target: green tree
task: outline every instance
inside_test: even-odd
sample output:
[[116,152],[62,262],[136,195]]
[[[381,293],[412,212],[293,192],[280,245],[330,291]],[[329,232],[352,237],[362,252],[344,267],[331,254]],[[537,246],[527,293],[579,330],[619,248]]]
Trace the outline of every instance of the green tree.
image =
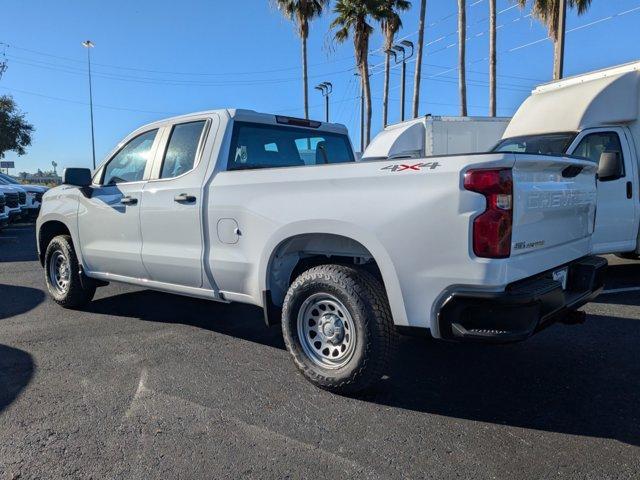
[[331,28],[335,29],[334,38],[337,43],[344,43],[351,35],[353,39],[356,63],[359,70],[365,109],[365,127],[362,141],[363,147],[367,146],[370,140],[371,114],[371,95],[368,60],[369,39],[374,30],[369,22],[370,18],[379,22],[384,16],[383,0],[337,0],[333,10],[336,16],[331,24]]
[[414,118],[418,117],[419,107],[419,103],[421,75],[421,69],[423,53],[424,35],[426,8],[426,0],[421,0],[419,22],[418,39],[416,55],[416,62],[414,74],[414,82],[413,105],[412,113]]
[[384,38],[385,62],[385,70],[383,94],[383,126],[387,126],[388,112],[388,105],[390,74],[390,59],[391,55],[389,51],[392,47],[394,42],[395,36],[402,26],[402,21],[398,12],[407,10],[411,7],[411,3],[406,0],[383,0],[383,15],[380,22],[382,31]]
[[309,118],[308,91],[308,73],[307,50],[307,41],[309,33],[309,22],[315,18],[320,16],[328,3],[328,0],[275,0],[275,4],[285,17],[295,22],[297,28],[297,32],[302,42],[303,91],[304,105],[304,112],[305,118]]
[[4,158],[6,152],[13,151],[20,155],[24,155],[27,147],[31,144],[34,127],[25,120],[25,115],[18,108],[15,102],[10,95],[0,96],[0,158]]
[[567,2],[568,6],[576,9],[579,15],[584,14],[591,7],[592,0],[516,0],[522,9],[531,4],[532,15],[539,20],[548,28],[549,38],[553,41],[555,46],[554,61],[554,77],[559,77],[562,70],[562,56],[559,52],[563,51],[564,47],[564,31],[560,32],[561,6]]

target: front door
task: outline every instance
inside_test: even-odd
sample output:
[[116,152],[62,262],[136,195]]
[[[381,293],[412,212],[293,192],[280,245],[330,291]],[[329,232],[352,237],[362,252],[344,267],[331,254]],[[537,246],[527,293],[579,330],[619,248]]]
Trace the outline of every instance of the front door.
[[167,127],[166,139],[162,143],[162,151],[158,156],[152,174],[152,179],[146,184],[142,194],[142,204],[140,225],[143,239],[142,260],[151,280],[172,284],[191,287],[202,287],[203,277],[202,185],[208,163],[201,160],[206,134],[210,120],[196,118],[192,121],[177,124]]
[[638,228],[635,222],[635,211],[638,200],[638,192],[634,191],[632,180],[635,174],[632,162],[632,155],[623,129],[614,127],[584,130],[575,140],[569,150],[572,155],[583,157],[598,163],[603,152],[615,152],[624,160],[625,170],[622,178],[606,181],[598,181],[598,196],[595,231],[593,237],[594,253],[605,253],[630,251],[636,249],[637,233]]
[[140,229],[140,209],[142,205],[142,193],[148,177],[158,142],[158,130],[154,129],[141,134],[128,141],[103,167],[94,185],[79,197],[78,227],[83,258],[87,270],[91,272],[107,273],[136,278],[149,278],[141,260],[142,239]]

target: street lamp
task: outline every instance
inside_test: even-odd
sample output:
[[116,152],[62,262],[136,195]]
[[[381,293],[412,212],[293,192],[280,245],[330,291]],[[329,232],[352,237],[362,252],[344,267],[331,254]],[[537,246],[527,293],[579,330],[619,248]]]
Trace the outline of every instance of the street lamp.
[[91,71],[90,52],[91,48],[94,48],[94,45],[91,40],[87,40],[81,43],[87,49],[88,71],[89,88],[90,106],[91,134],[92,146],[92,151],[93,169],[95,170],[96,166],[95,153],[94,124],[93,115],[92,90]]
[[[402,62],[401,88],[401,121],[404,121],[405,117],[405,90],[406,68],[406,60],[412,57],[414,53],[414,47],[413,43],[407,40],[403,40],[398,44],[393,45],[391,51],[394,51],[402,55],[401,61],[398,61],[396,53],[393,54],[396,64]],[[410,53],[407,55],[407,49],[410,49]]]
[[319,90],[325,99],[325,120],[328,124],[329,120],[329,97],[332,92],[333,87],[331,82],[323,82],[314,87]]

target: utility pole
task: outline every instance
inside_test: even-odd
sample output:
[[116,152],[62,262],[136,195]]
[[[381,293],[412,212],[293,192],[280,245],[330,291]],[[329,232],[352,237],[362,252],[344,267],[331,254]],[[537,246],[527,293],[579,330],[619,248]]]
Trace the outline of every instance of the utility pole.
[[364,121],[365,112],[364,93],[364,86],[361,86],[360,105],[360,142],[361,148],[360,150],[362,154],[365,148],[364,129],[365,122]]
[[566,18],[567,0],[558,0],[558,18],[556,36],[554,47],[554,66],[553,79],[558,80],[563,78],[564,57],[565,49]]
[[87,49],[88,71],[89,88],[90,106],[90,113],[91,131],[92,151],[93,169],[95,170],[96,166],[95,153],[94,123],[93,112],[92,89],[91,71],[90,51],[94,46],[91,40],[87,40],[81,43]]
[[329,120],[329,98],[333,88],[331,82],[323,82],[313,87],[320,91],[322,95],[325,99],[325,120],[328,124]]
[[[397,44],[392,47],[392,50],[398,52],[402,55],[401,64],[401,98],[400,102],[401,106],[400,113],[401,121],[405,121],[405,103],[406,75],[406,60],[412,57],[414,53],[414,48],[413,43],[407,40],[402,40],[399,45]],[[411,51],[408,56],[405,49],[410,47]],[[396,63],[398,63],[396,54],[394,57],[396,59]]]

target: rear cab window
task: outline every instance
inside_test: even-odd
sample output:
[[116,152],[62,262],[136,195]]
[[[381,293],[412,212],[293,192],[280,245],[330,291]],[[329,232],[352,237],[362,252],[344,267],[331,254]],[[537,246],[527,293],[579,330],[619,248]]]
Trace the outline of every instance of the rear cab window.
[[341,163],[356,162],[347,134],[343,134],[299,128],[275,125],[244,122],[235,122],[233,130],[227,170],[241,170],[306,166]]

